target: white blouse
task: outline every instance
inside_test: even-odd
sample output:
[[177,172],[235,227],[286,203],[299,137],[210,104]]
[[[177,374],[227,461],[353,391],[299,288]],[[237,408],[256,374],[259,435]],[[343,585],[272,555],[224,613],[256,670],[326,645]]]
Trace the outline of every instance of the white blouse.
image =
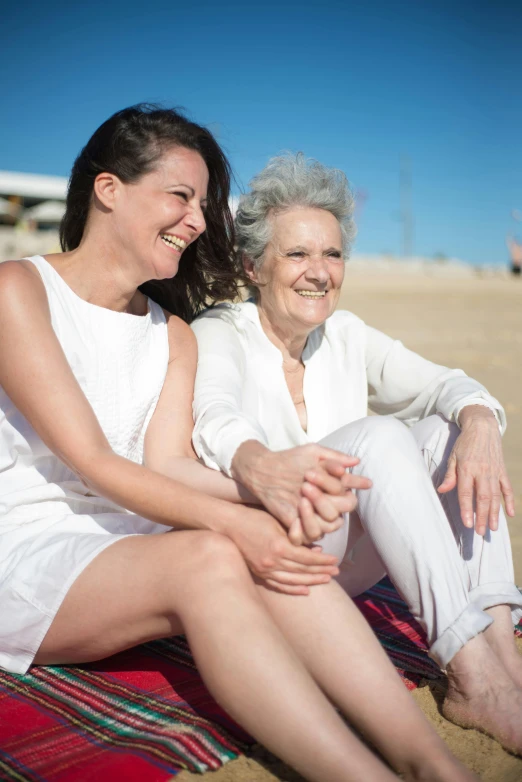
[[381,415],[392,415],[410,425],[431,414],[440,413],[449,420],[458,422],[459,413],[464,406],[475,404],[485,405],[494,411],[503,433],[506,426],[504,409],[480,383],[470,378],[461,370],[436,365],[404,347],[402,343],[368,326],[349,311],[338,311],[309,335],[303,354],[305,368],[303,386],[307,415],[307,433],[302,428],[284,376],[281,352],[267,337],[261,326],[257,307],[252,300],[238,304],[222,304],[203,313],[192,324],[198,343],[199,356],[193,407],[195,422],[193,441],[196,452],[206,465],[230,475],[231,462],[238,447],[247,440],[257,440],[274,451],[318,441],[340,427],[366,416],[368,408]]

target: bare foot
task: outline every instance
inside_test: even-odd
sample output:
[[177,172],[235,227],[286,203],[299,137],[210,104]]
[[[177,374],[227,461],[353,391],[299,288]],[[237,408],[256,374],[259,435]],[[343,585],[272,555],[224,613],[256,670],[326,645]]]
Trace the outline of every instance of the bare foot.
[[509,655],[505,654],[502,658],[502,663],[517,687],[522,691],[522,654],[515,651]]
[[455,655],[447,666],[448,688],[442,707],[442,713],[448,720],[466,728],[474,728],[496,739],[504,748],[513,753],[522,756],[522,690],[518,688],[483,633],[472,639]]
[[496,685],[477,688],[473,688],[475,692],[465,692],[463,688],[451,680],[451,675],[448,676],[449,682],[448,690],[442,706],[442,712],[448,720],[465,728],[474,728],[496,739],[506,750],[522,757],[522,691],[513,686],[506,675],[500,673]]

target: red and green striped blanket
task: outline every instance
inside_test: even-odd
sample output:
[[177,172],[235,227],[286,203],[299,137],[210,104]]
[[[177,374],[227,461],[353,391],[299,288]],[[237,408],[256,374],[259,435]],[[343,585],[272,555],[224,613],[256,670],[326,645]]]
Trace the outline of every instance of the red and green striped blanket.
[[[198,674],[185,639],[178,637],[146,644],[95,664],[65,667],[34,667],[22,677],[0,672],[0,780],[27,782],[161,782],[184,769],[200,772],[217,768],[246,749],[251,740],[220,708],[211,697]],[[422,630],[409,613],[389,581],[385,579],[356,601],[394,663],[408,688],[416,688],[422,678],[437,678],[442,674],[428,656]]]

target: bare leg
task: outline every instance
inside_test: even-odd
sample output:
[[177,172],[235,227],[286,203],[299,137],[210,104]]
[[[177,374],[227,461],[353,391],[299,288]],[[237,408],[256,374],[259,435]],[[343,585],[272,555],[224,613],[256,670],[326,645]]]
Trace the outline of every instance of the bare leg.
[[468,782],[476,778],[456,760],[432,728],[409,694],[362,616],[336,582],[311,588],[309,596],[296,598],[267,590],[260,584],[260,593],[271,614],[312,675],[330,699],[338,705],[347,717],[371,742],[397,771],[405,773],[410,780],[429,780],[433,782]]
[[391,782],[395,777],[350,731],[311,677],[266,610],[243,560],[233,543],[223,536],[205,532],[177,532],[158,536],[133,537],[116,543],[101,553],[84,571],[71,588],[40,648],[36,660],[39,664],[70,663],[98,659],[144,641],[185,631],[202,675],[209,689],[224,708],[263,744],[313,782]]

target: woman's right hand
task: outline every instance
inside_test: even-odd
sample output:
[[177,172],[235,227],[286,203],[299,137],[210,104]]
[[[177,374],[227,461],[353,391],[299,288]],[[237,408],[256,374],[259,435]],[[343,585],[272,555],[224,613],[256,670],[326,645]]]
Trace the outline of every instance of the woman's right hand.
[[241,552],[251,572],[269,587],[283,593],[295,595],[307,595],[311,586],[329,582],[339,571],[337,564],[338,560],[335,556],[324,554],[319,547],[309,548],[292,544],[281,525],[269,514],[264,511],[243,507],[241,511],[241,518],[228,533]]
[[[232,476],[244,485],[287,530],[291,530],[296,521],[301,519],[302,538],[292,541],[310,543],[339,528],[343,524],[342,514],[355,510],[356,500],[350,488],[368,488],[372,483],[361,476],[353,476],[346,472],[347,468],[355,466],[359,460],[323,446],[312,444],[274,452],[257,441],[247,441],[238,448],[232,462]],[[303,517],[300,510],[303,495],[308,497],[314,508],[313,513],[308,513]]]

